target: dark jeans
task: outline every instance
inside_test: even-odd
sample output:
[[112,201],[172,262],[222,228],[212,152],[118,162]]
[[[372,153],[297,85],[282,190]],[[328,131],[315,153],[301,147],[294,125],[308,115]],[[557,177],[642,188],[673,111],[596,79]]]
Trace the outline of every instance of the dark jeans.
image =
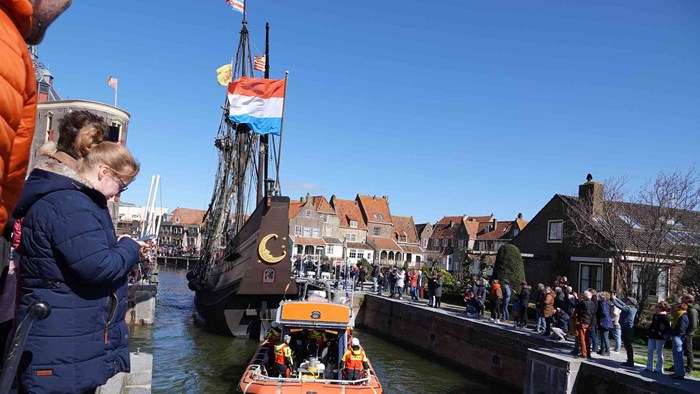
[[500,319],[501,315],[501,299],[497,299],[492,301],[491,306],[491,318],[494,319]]
[[551,328],[553,321],[553,316],[548,316],[550,317],[545,317],[545,330],[544,335],[547,336],[551,335]]
[[634,362],[634,357],[632,343],[633,331],[632,327],[621,326],[622,341],[627,354],[627,362],[632,363]]
[[600,353],[603,354],[608,353],[610,352],[609,345],[609,329],[601,326],[599,326],[598,329],[600,336],[601,340]]
[[589,337],[590,343],[589,350],[592,354],[592,352],[597,352],[599,351],[598,330],[598,326],[594,324],[591,324],[589,328]]
[[693,369],[694,365],[693,344],[692,335],[685,335],[683,338],[683,353],[686,358],[685,369],[686,373],[691,373]]

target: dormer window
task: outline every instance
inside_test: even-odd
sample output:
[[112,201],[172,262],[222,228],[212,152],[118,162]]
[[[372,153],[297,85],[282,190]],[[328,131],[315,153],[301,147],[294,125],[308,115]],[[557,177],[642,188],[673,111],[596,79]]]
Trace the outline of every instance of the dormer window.
[[384,218],[383,214],[379,213],[381,214],[378,214],[378,216],[380,220],[384,220]]
[[357,221],[354,220],[350,220],[349,224],[351,228],[357,228]]
[[405,235],[401,235],[398,237],[398,241],[404,243],[408,242],[407,241],[407,237]]
[[378,219],[378,217],[376,213],[373,213],[373,217],[374,219]]
[[306,218],[310,218],[311,216],[311,211],[310,209],[306,209],[305,212],[305,216]]

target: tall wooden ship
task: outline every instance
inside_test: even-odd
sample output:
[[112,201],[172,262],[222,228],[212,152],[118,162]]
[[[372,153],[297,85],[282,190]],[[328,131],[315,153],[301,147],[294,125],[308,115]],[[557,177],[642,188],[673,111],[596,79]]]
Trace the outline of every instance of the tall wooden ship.
[[[206,239],[199,261],[188,274],[189,288],[195,292],[195,304],[197,312],[212,331],[240,336],[259,337],[261,319],[274,318],[274,311],[286,294],[296,295],[296,285],[291,278],[291,245],[288,220],[289,198],[280,195],[279,168],[281,145],[281,119],[278,132],[261,133],[253,122],[255,114],[241,112],[231,98],[244,83],[259,82],[251,91],[255,92],[273,90],[272,98],[278,98],[280,88],[284,94],[285,80],[280,80],[269,89],[262,79],[253,78],[254,63],[250,48],[246,17],[244,12],[237,53],[231,65],[231,78],[215,143],[219,157],[219,162],[213,194],[205,219],[204,232]],[[265,78],[269,80],[269,28],[268,24],[266,38]],[[267,96],[253,97],[264,101]]]

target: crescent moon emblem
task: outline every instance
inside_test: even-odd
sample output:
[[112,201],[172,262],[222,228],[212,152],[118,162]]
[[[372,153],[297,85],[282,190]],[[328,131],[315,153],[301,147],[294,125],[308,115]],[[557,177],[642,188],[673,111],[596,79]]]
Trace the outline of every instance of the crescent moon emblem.
[[272,254],[267,248],[267,242],[271,239],[277,239],[279,235],[275,234],[269,234],[262,239],[259,245],[258,250],[260,256],[263,261],[268,264],[274,264],[278,263],[286,257],[286,251],[283,252],[281,256],[276,257],[272,255]]

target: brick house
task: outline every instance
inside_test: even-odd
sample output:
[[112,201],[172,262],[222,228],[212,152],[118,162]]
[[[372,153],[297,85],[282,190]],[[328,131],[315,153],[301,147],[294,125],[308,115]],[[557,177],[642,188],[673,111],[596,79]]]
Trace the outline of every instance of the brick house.
[[177,208],[168,215],[166,220],[161,224],[161,228],[159,233],[158,244],[162,246],[169,247],[180,248],[187,251],[187,253],[199,253],[205,240],[203,232],[203,218],[207,211],[203,210],[184,208]]
[[289,214],[290,237],[293,243],[292,252],[294,257],[303,258],[319,259],[321,255],[325,254],[326,245],[322,237],[322,218],[328,218],[327,213],[319,213],[312,198],[308,195],[297,201],[290,201]]
[[[519,234],[510,242],[521,250],[525,266],[525,272],[528,282],[551,284],[558,275],[566,275],[570,283],[576,290],[594,288],[598,290],[622,290],[629,294],[637,295],[640,289],[638,279],[646,251],[635,249],[630,245],[625,246],[628,250],[624,261],[614,261],[614,253],[589,244],[580,244],[574,237],[570,206],[581,201],[590,201],[592,212],[626,212],[613,215],[614,225],[624,232],[643,231],[641,224],[657,206],[603,201],[603,184],[589,181],[579,185],[579,196],[554,195]],[[679,271],[679,263],[684,260],[685,256],[662,256],[656,287],[649,294],[651,301],[662,300],[672,295],[672,279]],[[673,222],[679,229],[672,229],[667,236],[667,242],[678,242],[674,236],[697,247],[700,243],[700,233],[695,229],[683,228],[682,223]],[[625,280],[631,288],[622,289],[619,275],[625,275]],[[625,273],[615,271],[622,263],[625,268]]]
[[334,209],[338,218],[339,223],[338,232],[339,238],[345,245],[345,258],[350,260],[353,265],[363,258],[372,261],[374,254],[372,247],[367,244],[367,227],[357,200],[346,200],[340,199],[333,195],[330,200],[330,204]]
[[410,268],[420,267],[422,262],[425,260],[423,247],[422,249],[417,233],[415,224],[412,216],[402,216],[392,215],[393,231],[392,240],[400,247],[403,254],[404,260]]

